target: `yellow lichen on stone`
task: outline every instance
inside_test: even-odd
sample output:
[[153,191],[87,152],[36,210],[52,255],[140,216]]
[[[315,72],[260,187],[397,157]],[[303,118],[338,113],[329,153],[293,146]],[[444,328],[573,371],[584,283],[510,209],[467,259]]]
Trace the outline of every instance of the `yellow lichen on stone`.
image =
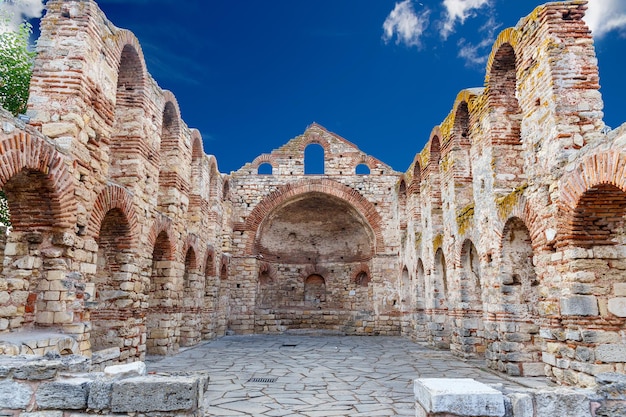
[[456,103],[452,110],[445,119],[440,125],[440,130],[442,135],[441,142],[442,146],[451,140],[453,136],[453,129],[455,121],[455,116],[456,110],[458,103]]
[[434,252],[438,251],[436,250],[442,247],[443,241],[443,234],[439,233],[433,239],[433,252]]
[[523,184],[517,188],[507,195],[503,197],[496,199],[496,204],[499,215],[501,219],[507,219],[513,209],[518,202],[524,191],[528,186],[528,184]]
[[458,231],[459,235],[464,235],[472,223],[474,215],[474,205],[473,203],[466,206],[460,210],[457,216],[457,221]]

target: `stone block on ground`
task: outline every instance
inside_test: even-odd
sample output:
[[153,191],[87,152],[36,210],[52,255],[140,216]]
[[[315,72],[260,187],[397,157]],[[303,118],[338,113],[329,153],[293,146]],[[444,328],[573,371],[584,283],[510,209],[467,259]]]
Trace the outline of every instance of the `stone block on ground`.
[[111,404],[111,411],[115,413],[124,412],[161,412],[188,411],[197,409],[201,406],[205,384],[206,376],[141,376],[115,381],[113,384]]
[[447,378],[425,378],[414,380],[414,391],[416,400],[428,414],[445,413],[461,416],[488,416],[501,417],[505,415],[504,399],[503,394],[497,390],[470,378],[455,379]]

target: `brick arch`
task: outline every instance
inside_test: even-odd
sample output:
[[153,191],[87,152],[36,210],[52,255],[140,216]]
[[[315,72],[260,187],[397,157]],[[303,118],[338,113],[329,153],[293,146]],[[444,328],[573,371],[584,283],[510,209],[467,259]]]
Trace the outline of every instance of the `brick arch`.
[[111,125],[111,133],[110,138],[103,138],[103,142],[110,144],[109,153],[109,175],[114,179],[118,176],[123,176],[125,171],[124,161],[128,159],[136,159],[139,153],[150,159],[152,154],[143,132],[144,122],[128,124],[124,122],[130,117],[141,120],[146,116],[146,80],[148,73],[140,44],[132,32],[125,30],[120,30],[115,38],[116,42],[114,53],[117,61],[117,76],[114,81],[115,99],[110,117],[105,116]]
[[163,107],[161,110],[162,123],[161,128],[161,143],[159,149],[159,156],[161,160],[160,167],[161,175],[165,168],[163,161],[166,155],[174,152],[180,154],[183,150],[181,145],[182,123],[180,115],[180,108],[175,96],[171,91],[165,90],[163,93]]
[[585,157],[572,171],[562,177],[559,183],[560,195],[558,206],[559,215],[558,236],[558,246],[566,245],[571,238],[575,227],[574,222],[579,204],[587,192],[602,186],[612,186],[626,194],[626,153],[621,153],[615,149],[597,153]]
[[257,168],[261,165],[265,163],[271,164],[272,168],[276,168],[276,163],[274,155],[268,154],[262,154],[258,156],[252,162],[250,166],[253,168]]
[[[115,79],[116,87],[116,99],[115,106],[136,107],[141,107],[145,98],[144,93],[146,89],[146,77],[148,73],[141,45],[135,35],[131,31],[124,29],[120,29],[115,38],[116,42],[115,52],[117,59],[117,78]],[[133,64],[133,67],[121,67],[126,63]],[[136,60],[131,56],[126,54],[132,54],[136,55]],[[127,86],[134,86],[130,90]]]
[[203,203],[203,191],[205,191],[205,187],[202,180],[204,176],[203,167],[204,169],[203,159],[204,153],[202,139],[200,132],[196,129],[191,129],[192,155],[190,177],[189,182],[190,190],[188,210],[187,211],[188,219],[192,219],[198,212],[201,212]]
[[422,166],[420,162],[421,160],[420,154],[417,154],[414,158],[414,160],[410,167],[408,172],[407,177],[409,181],[409,193],[419,193],[420,191],[422,175]]
[[407,182],[404,174],[401,174],[397,182],[397,191],[401,196],[403,193],[405,198],[408,190],[407,186]]
[[471,128],[470,123],[471,116],[470,105],[470,101],[466,99],[455,102],[453,109],[452,130],[452,139],[457,144],[461,146],[469,146],[471,142],[469,133]]
[[470,89],[464,89],[459,92],[456,97],[453,107],[453,125],[454,123],[454,119],[456,116],[456,112],[460,103],[465,102],[468,104],[468,109],[471,114],[474,110],[473,104],[475,100],[478,96],[484,92],[484,88],[472,88]]
[[218,187],[219,183],[218,181],[220,174],[219,172],[216,158],[212,155],[209,155],[208,158],[209,183],[209,193],[210,197],[214,197],[218,195]]
[[441,129],[438,125],[431,132],[429,141],[427,145],[427,161],[423,166],[426,174],[429,178],[430,186],[431,214],[433,227],[438,228],[443,227],[443,219],[441,211],[442,207],[442,176],[440,170],[440,163],[442,159],[442,141],[443,137]]
[[136,237],[138,234],[138,223],[134,206],[132,194],[124,188],[117,185],[107,185],[98,195],[93,205],[88,225],[88,236],[98,239],[102,223],[107,213],[111,210],[117,208],[123,213],[127,220],[130,233],[130,240],[131,248],[134,248],[136,244]]
[[312,192],[318,192],[336,197],[350,204],[367,222],[373,231],[375,239],[375,251],[384,249],[384,243],[382,231],[382,220],[374,205],[355,190],[344,185],[328,179],[317,179],[313,180],[305,180],[283,186],[271,193],[254,208],[244,223],[244,230],[251,232],[246,243],[246,253],[252,254],[257,232],[259,227],[268,214],[283,204],[297,196]]
[[[216,271],[215,270],[216,261],[215,258],[215,251],[213,247],[209,245],[205,253],[204,260],[204,269],[205,276],[215,276]],[[209,264],[209,259],[211,259],[211,264]]]
[[228,280],[229,278],[229,274],[228,276],[229,271],[230,259],[226,254],[222,254],[220,262],[220,267],[218,273],[219,279],[222,280]]
[[203,144],[202,137],[200,133],[197,129],[191,129],[192,151],[192,161],[197,161],[201,159],[204,154]]
[[486,65],[486,73],[484,85],[487,86],[487,91],[491,83],[491,76],[494,63],[498,52],[503,45],[508,44],[512,47],[516,57],[519,56],[520,41],[522,37],[521,33],[516,28],[507,28],[500,33],[494,43]]
[[1,141],[0,142],[0,188],[4,188],[8,181],[24,169],[37,171],[43,175],[50,185],[51,193],[53,198],[50,203],[54,217],[54,223],[61,229],[73,228],[76,223],[76,214],[77,206],[74,194],[75,185],[71,175],[68,171],[65,162],[65,156],[58,152],[54,147],[43,139],[21,132]]
[[[439,135],[441,142],[442,156],[451,151],[453,144],[465,146],[470,146],[469,137],[470,119],[471,115],[474,111],[474,102],[478,94],[483,93],[484,89],[480,88],[474,88],[461,90],[456,97],[451,111],[448,116],[440,126],[441,135]],[[458,139],[462,136],[460,130],[463,124],[467,129],[467,136],[463,142]],[[468,115],[466,119],[459,118],[462,107]]]
[[129,46],[133,48],[137,54],[139,61],[141,65],[140,70],[141,79],[144,80],[147,73],[148,73],[144,55],[140,44],[137,38],[134,33],[126,29],[119,29],[119,30],[114,38],[116,42],[116,48],[119,52],[118,53],[118,66],[122,59],[122,53],[125,47]]
[[[172,127],[174,130],[164,142],[164,137],[161,138],[161,146],[160,151],[161,153],[173,150],[172,147],[179,147],[181,137],[182,123],[179,105],[176,98],[173,93],[168,90],[163,90],[163,107],[161,113],[164,119],[166,116],[173,117],[172,123]],[[171,110],[173,110],[173,114],[165,114]],[[164,129],[165,125],[161,127]]]
[[352,163],[352,167],[355,171],[359,165],[366,165],[370,170],[370,176],[374,170],[372,169],[377,165],[378,161],[377,159],[371,156],[367,155],[361,155],[360,157],[355,159],[353,165]]
[[[200,241],[198,236],[194,234],[188,234],[184,242],[183,247],[182,254],[185,259],[190,248],[194,250],[194,257],[192,261],[191,269],[195,269],[200,267],[201,263],[198,258],[200,252],[199,248],[200,244]],[[183,258],[183,263],[185,260]]]
[[298,149],[300,152],[304,152],[307,147],[311,144],[317,144],[321,146],[324,150],[325,155],[330,153],[331,149],[330,144],[320,133],[316,132],[311,132],[307,130],[305,133]]
[[498,243],[499,241],[498,250],[502,251],[502,239],[505,234],[505,226],[514,218],[521,220],[528,229],[532,243],[533,250],[537,250],[547,244],[544,233],[542,233],[545,229],[545,224],[543,224],[537,212],[533,210],[529,202],[524,196],[520,196],[512,205],[505,210],[500,208],[498,217],[494,219],[493,226]]
[[473,204],[474,199],[472,183],[473,183],[473,170],[471,156],[471,149],[472,143],[471,136],[472,122],[471,103],[476,96],[471,91],[465,90],[458,94],[456,101],[451,114],[449,138],[442,151],[442,155],[446,155],[444,164],[451,169],[453,175],[456,200],[455,204],[457,209],[465,211]]
[[365,273],[367,277],[367,283],[371,282],[372,275],[371,274],[369,266],[365,263],[362,263],[357,266],[353,268],[350,277],[350,282],[354,284],[361,284],[357,281],[359,281],[359,276],[363,273]]
[[163,232],[167,235],[168,243],[168,248],[169,256],[168,260],[174,260],[176,251],[176,247],[174,242],[172,240],[172,221],[168,217],[158,214],[149,233],[148,238],[148,248],[154,248],[158,236]]
[[421,154],[421,165],[424,169],[428,169],[430,165],[432,157],[433,150],[433,144],[439,152],[438,156],[441,157],[441,148],[443,136],[440,126],[435,126],[432,130],[429,137],[429,140]]

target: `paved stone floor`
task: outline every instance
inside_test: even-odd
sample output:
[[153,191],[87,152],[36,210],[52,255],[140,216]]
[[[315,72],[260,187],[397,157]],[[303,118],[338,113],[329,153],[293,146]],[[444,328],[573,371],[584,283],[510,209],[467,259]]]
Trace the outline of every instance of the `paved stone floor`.
[[149,357],[146,362],[150,372],[162,372],[201,370],[209,372],[210,380],[204,403],[207,416],[256,416],[281,417],[304,416],[415,416],[413,380],[422,377],[472,378],[490,384],[518,385],[470,363],[461,361],[446,352],[433,350],[399,337],[296,336],[290,335],[255,335],[251,336],[228,336],[193,347],[173,357]]

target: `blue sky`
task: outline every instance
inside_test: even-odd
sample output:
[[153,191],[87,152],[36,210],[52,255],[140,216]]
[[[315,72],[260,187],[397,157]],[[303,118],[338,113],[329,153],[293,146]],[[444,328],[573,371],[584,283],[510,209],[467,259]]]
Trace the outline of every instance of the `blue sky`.
[[[229,172],[301,134],[314,121],[356,144],[364,151],[403,172],[428,139],[430,131],[446,117],[460,89],[483,86],[486,59],[499,32],[515,24],[543,1],[531,0],[404,0],[297,0],[183,0],[100,0],[99,5],[115,25],[133,31],[140,41],[150,71],[161,87],[172,91],[178,99],[183,119],[189,126],[199,129],[203,137],[205,152],[216,155],[221,172]],[[626,0],[591,0],[588,21],[593,28],[599,62],[606,124],[614,128],[626,121],[625,112],[620,112],[626,91],[623,66],[626,49]],[[23,0],[21,5],[36,8],[40,1]]]

